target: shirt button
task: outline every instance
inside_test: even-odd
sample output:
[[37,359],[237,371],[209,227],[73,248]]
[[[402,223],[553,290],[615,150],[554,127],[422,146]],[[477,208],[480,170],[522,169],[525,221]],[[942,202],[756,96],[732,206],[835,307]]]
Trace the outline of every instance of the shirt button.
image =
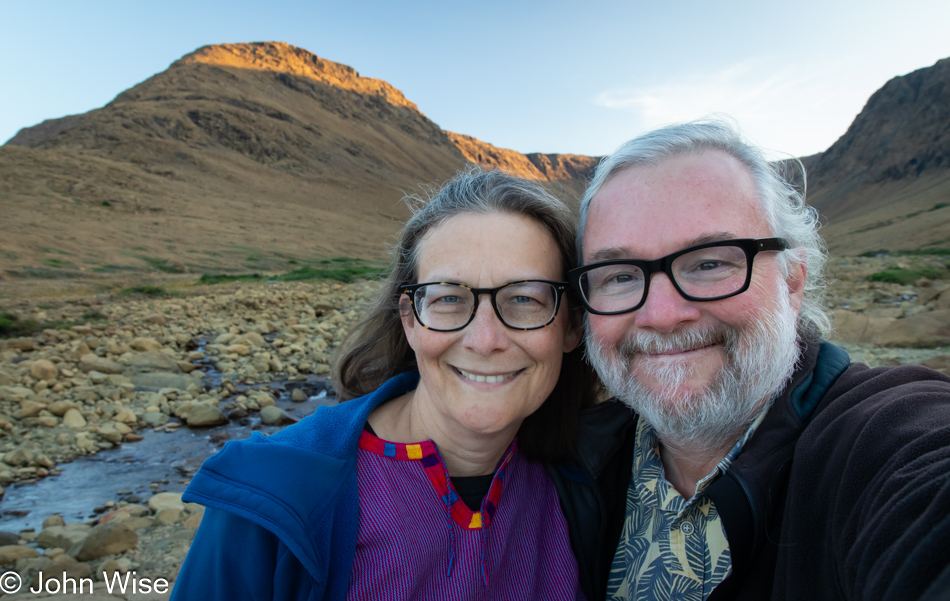
[[693,524],[688,521],[684,521],[680,527],[681,532],[686,536],[690,536],[694,532],[695,528]]

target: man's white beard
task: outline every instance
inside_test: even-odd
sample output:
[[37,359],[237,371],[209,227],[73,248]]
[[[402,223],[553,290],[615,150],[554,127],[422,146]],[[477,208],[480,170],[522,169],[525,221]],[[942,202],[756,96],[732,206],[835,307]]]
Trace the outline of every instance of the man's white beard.
[[[731,448],[764,406],[769,403],[782,391],[793,372],[800,353],[797,343],[797,316],[786,294],[780,294],[774,309],[742,331],[728,326],[691,328],[665,335],[643,332],[631,334],[618,348],[608,350],[594,340],[587,327],[587,351],[589,360],[609,390],[650,424],[664,443],[686,449],[714,451]],[[721,344],[725,354],[725,364],[710,384],[704,390],[689,394],[677,392],[688,381],[695,366],[684,362],[667,363],[642,360],[637,368],[662,388],[656,392],[639,381],[629,368],[641,353],[656,353],[700,348],[710,344]]]

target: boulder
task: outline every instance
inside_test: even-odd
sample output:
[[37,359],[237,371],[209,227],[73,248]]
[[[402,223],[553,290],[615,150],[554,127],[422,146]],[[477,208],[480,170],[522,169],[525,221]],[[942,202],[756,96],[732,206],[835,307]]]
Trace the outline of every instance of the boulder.
[[71,429],[80,430],[86,426],[86,420],[80,411],[74,408],[70,408],[63,416],[63,424]]
[[58,376],[58,367],[50,361],[44,359],[40,359],[33,362],[30,367],[30,374],[34,379],[39,380],[54,381]]
[[80,409],[79,405],[71,401],[60,400],[52,403],[47,409],[55,416],[62,417],[70,409]]
[[193,406],[187,416],[186,420],[189,427],[206,427],[219,425],[227,423],[228,419],[222,411],[217,406],[201,403]]
[[162,344],[152,338],[138,337],[129,342],[129,346],[134,350],[142,352],[153,351],[158,351],[162,349]]
[[182,391],[187,391],[190,386],[194,385],[201,386],[202,384],[201,380],[195,376],[164,372],[148,372],[135,374],[130,377],[131,383],[140,389],[153,391],[157,392],[163,388],[172,388]]
[[950,345],[950,309],[939,309],[922,313],[894,321],[872,337],[873,341],[882,346],[921,348],[931,348]]
[[161,412],[149,411],[143,415],[143,421],[147,426],[154,427],[166,424],[170,420],[169,416]]
[[291,402],[305,402],[308,398],[306,394],[303,390],[299,388],[294,388],[291,394]]
[[20,403],[20,417],[36,417],[42,410],[47,408],[46,404],[30,400],[25,400]]
[[16,386],[0,386],[0,400],[5,400],[15,402],[20,402],[24,400],[36,396],[33,390],[29,388]]
[[68,554],[80,561],[88,561],[108,555],[117,554],[135,548],[138,540],[138,535],[122,522],[113,522],[95,525],[86,538],[76,543],[68,550]]
[[137,416],[130,408],[122,406],[116,409],[116,412],[113,418],[115,422],[125,424],[135,424],[137,421]]
[[938,355],[922,362],[921,364],[930,368],[948,375],[950,375],[950,355]]
[[257,347],[264,346],[266,341],[260,333],[254,332],[249,332],[232,340],[232,344],[240,344],[252,347]]
[[71,523],[64,526],[52,526],[44,528],[37,537],[37,545],[41,548],[57,548],[68,549],[78,542],[84,539],[90,532],[92,527],[83,523]]
[[162,371],[176,373],[180,373],[180,369],[175,359],[172,357],[163,353],[154,351],[148,351],[135,354],[128,359],[128,366],[134,370],[141,371]]
[[44,529],[49,527],[56,526],[65,526],[66,524],[62,516],[58,515],[51,515],[42,521],[42,526]]
[[834,340],[854,344],[872,344],[877,334],[898,320],[887,318],[868,317],[867,315],[855,313],[844,309],[838,309],[834,311],[835,323]]
[[19,543],[20,538],[18,534],[11,532],[4,531],[0,531],[0,546],[15,545]]
[[80,356],[79,368],[86,373],[93,371],[97,371],[106,374],[119,374],[123,372],[123,367],[117,363],[108,359],[90,353]]
[[152,496],[148,501],[148,506],[150,510],[156,514],[165,509],[174,509],[179,511],[183,510],[185,506],[181,499],[182,495],[181,493],[164,492],[166,493],[158,493]]
[[260,414],[262,423],[269,425],[282,425],[296,423],[295,419],[289,415],[282,409],[273,405],[269,405],[261,409]]
[[41,556],[37,550],[27,546],[21,545],[7,545],[5,546],[0,546],[0,566],[5,566],[15,564],[17,560],[35,558]]

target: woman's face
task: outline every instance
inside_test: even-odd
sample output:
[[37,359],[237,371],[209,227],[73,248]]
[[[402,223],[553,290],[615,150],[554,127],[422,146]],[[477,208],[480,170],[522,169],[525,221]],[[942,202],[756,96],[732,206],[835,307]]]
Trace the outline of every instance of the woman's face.
[[[421,378],[416,394],[449,430],[461,427],[478,434],[493,434],[507,431],[513,437],[524,418],[536,411],[552,391],[558,379],[563,355],[578,344],[581,332],[570,323],[568,303],[562,301],[558,314],[549,326],[536,330],[520,331],[506,327],[494,312],[489,295],[481,295],[474,320],[460,331],[442,332],[427,330],[418,323],[408,305],[408,297],[403,296],[402,321],[408,341],[415,353]],[[501,213],[481,214],[466,213],[447,220],[426,234],[418,248],[418,282],[456,282],[475,288],[494,288],[514,281],[533,279],[563,281],[562,257],[553,237],[543,225],[527,216]],[[497,376],[489,381],[476,381],[476,376]]]

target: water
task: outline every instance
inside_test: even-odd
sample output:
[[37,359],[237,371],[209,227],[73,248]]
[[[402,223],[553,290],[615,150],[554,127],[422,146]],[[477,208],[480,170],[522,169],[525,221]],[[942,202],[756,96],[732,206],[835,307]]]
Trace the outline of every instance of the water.
[[[57,465],[62,473],[28,484],[10,484],[0,505],[0,531],[16,532],[31,528],[40,531],[43,520],[53,514],[61,515],[67,523],[87,520],[96,517],[95,509],[103,507],[106,502],[139,499],[143,503],[157,492],[182,492],[202,462],[217,451],[226,441],[248,438],[255,429],[269,435],[282,427],[262,425],[256,413],[246,418],[213,428],[191,429],[184,426],[170,433],[147,430],[140,430],[143,440],[78,458],[70,463]],[[234,385],[239,394],[258,388],[269,390],[276,400],[276,405],[298,420],[312,413],[319,405],[332,405],[338,403],[326,379],[312,376],[306,381],[277,381],[258,386]],[[302,388],[308,395],[308,401],[297,403],[289,401],[293,388]],[[222,409],[231,399],[221,400]]]

